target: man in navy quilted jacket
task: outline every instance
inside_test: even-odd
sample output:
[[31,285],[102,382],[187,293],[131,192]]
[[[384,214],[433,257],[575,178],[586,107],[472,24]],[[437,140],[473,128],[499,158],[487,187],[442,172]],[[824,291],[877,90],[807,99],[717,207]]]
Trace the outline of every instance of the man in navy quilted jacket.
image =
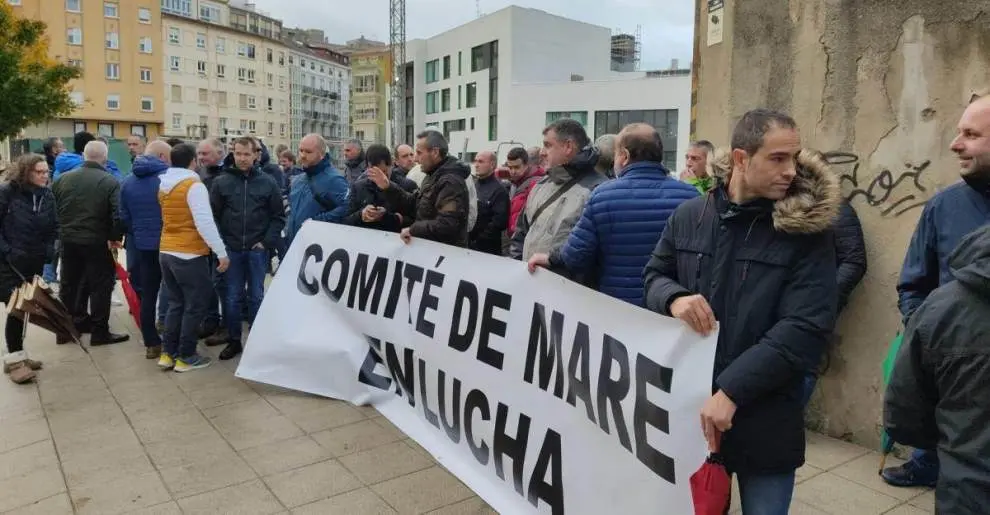
[[531,272],[537,267],[566,267],[569,271],[579,273],[597,272],[599,291],[613,297],[643,307],[643,270],[666,225],[667,219],[682,202],[698,196],[696,189],[672,177],[662,163],[664,149],[658,132],[648,124],[636,123],[625,126],[616,139],[614,158],[619,178],[601,185],[592,193],[584,208],[581,218],[563,245],[546,254],[534,254],[528,262]]

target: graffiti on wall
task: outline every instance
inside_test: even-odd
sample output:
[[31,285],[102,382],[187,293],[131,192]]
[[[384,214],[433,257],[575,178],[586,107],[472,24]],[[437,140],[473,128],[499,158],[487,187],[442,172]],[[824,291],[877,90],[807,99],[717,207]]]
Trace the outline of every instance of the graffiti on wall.
[[879,210],[881,216],[898,217],[922,206],[926,203],[927,191],[920,181],[922,175],[929,167],[932,161],[926,160],[918,164],[905,163],[904,168],[897,173],[888,169],[883,169],[870,180],[860,176],[860,161],[857,155],[840,151],[824,152],[824,159],[840,173],[840,184],[844,188],[847,183],[851,189],[845,198],[850,203],[860,197],[870,206]]

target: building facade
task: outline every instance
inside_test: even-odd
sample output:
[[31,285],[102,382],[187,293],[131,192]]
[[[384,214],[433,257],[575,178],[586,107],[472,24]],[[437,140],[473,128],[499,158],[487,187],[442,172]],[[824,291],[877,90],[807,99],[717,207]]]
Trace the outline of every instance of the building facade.
[[291,104],[291,139],[290,148],[297,148],[302,137],[311,133],[321,134],[330,144],[331,158],[335,161],[340,160],[339,151],[344,141],[350,136],[349,117],[349,105],[351,78],[350,58],[340,53],[324,49],[292,44],[290,48],[289,57]]
[[[657,120],[652,111],[676,109],[679,113],[669,120],[665,112],[660,119],[665,126],[679,126],[681,118],[688,118],[690,106],[690,83],[667,83],[671,88],[684,87],[684,95],[657,101],[652,89],[662,82],[646,82],[643,72],[619,73],[611,71],[612,36],[610,29],[549,14],[541,10],[511,6],[428,39],[411,41],[407,45],[404,140],[410,141],[418,131],[430,126],[447,134],[452,151],[468,159],[481,150],[503,151],[515,145],[536,146],[542,142],[542,129],[547,119],[568,112],[585,113],[590,123],[599,111],[605,112],[602,127],[608,126],[609,111],[621,112],[628,111],[651,111],[649,120]],[[669,141],[674,148],[682,145],[675,134]],[[591,135],[596,129],[589,125]]]
[[290,138],[290,102],[288,49],[281,41],[270,36],[276,32],[271,27],[282,23],[252,12],[252,23],[240,17],[247,11],[234,9],[222,0],[161,0],[163,17],[160,40],[163,50],[163,66],[165,106],[165,135],[189,139],[243,135],[253,135],[262,139],[270,148],[280,143],[288,145]]
[[165,114],[163,98],[163,79],[161,71],[161,14],[157,0],[4,0],[12,5],[16,15],[46,22],[50,43],[49,54],[55,59],[75,65],[82,69],[82,77],[71,82],[71,97],[78,107],[70,116],[26,129],[25,135],[31,139],[51,136],[67,137],[78,131],[87,131],[110,138],[122,139],[133,133],[154,137],[159,136]]
[[387,130],[389,115],[389,86],[392,80],[392,54],[388,47],[373,46],[362,50],[355,50],[350,54],[353,80],[352,79],[350,116],[352,131],[351,136],[364,142],[365,144],[380,143],[389,144]]

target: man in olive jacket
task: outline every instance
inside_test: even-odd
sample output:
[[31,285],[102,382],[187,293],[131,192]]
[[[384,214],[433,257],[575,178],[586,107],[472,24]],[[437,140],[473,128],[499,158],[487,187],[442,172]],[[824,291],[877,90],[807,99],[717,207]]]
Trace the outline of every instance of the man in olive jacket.
[[[110,249],[110,244],[119,244],[122,235],[118,212],[120,184],[107,170],[108,149],[106,144],[98,140],[87,143],[83,151],[84,163],[80,168],[60,175],[53,185],[61,231],[62,253],[62,279],[60,295],[80,331],[91,333],[91,345],[103,345],[128,341],[129,335],[111,333],[109,327],[112,292],[115,284],[115,264]],[[87,306],[91,313],[87,315]]]
[[711,450],[719,450],[729,471],[737,476],[743,513],[787,515],[794,489],[795,472],[805,460],[803,378],[818,365],[834,325],[838,297],[834,240],[831,230],[840,202],[838,181],[821,160],[803,149],[795,121],[786,114],[760,109],[745,114],[733,132],[731,155],[715,160],[720,183],[705,196],[686,201],[672,214],[644,272],[646,308],[682,320],[699,333],[710,334],[718,323],[718,340],[713,373],[713,394],[701,410],[701,425]]

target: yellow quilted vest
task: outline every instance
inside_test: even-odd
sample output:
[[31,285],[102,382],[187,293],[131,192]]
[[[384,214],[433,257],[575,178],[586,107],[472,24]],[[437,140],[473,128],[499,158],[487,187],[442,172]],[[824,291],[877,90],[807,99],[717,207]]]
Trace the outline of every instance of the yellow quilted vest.
[[207,244],[200,235],[195,225],[193,217],[187,202],[187,195],[190,188],[195,184],[201,182],[195,176],[181,181],[167,193],[160,190],[158,195],[161,208],[163,223],[160,244],[160,252],[175,252],[207,256],[211,251]]

